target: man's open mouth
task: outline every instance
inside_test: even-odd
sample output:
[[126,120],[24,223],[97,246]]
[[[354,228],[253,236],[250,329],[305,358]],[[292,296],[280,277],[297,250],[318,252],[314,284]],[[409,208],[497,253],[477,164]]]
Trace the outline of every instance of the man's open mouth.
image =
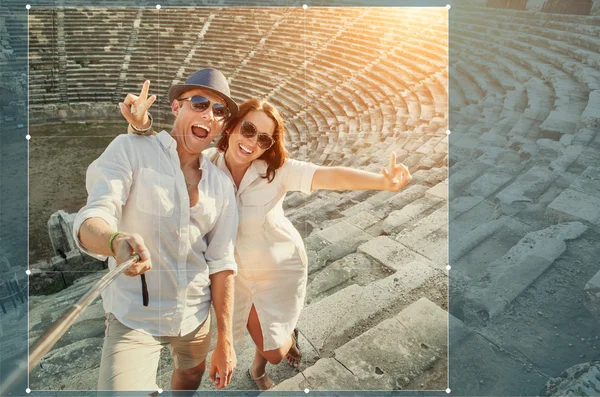
[[209,135],[211,130],[207,127],[199,124],[192,126],[192,132],[194,136],[200,139],[206,139]]

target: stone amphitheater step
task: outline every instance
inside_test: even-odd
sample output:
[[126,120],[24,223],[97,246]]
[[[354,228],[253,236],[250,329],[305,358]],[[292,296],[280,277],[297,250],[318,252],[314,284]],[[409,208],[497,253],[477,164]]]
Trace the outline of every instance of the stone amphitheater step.
[[[520,357],[515,357],[509,349],[497,342],[477,332],[472,331],[459,320],[450,315],[449,326],[450,346],[451,352],[448,364],[451,369],[449,388],[455,393],[462,396],[507,395],[535,395],[540,388],[536,385],[547,380],[524,364]],[[529,390],[524,391],[523,385],[528,385]],[[461,368],[461,370],[454,372],[453,368]]]
[[515,202],[531,202],[541,195],[560,174],[550,171],[545,167],[533,166],[524,174],[518,178],[511,184],[497,194],[496,197],[503,205],[509,206]]
[[446,201],[445,199],[433,196],[434,197],[425,197],[418,199],[403,207],[402,209],[391,212],[387,218],[383,221],[382,229],[387,235],[396,234],[409,225],[409,224],[419,220],[437,209]]
[[386,313],[392,312],[414,300],[414,292],[425,285],[441,283],[445,279],[445,275],[434,269],[432,264],[426,259],[415,259],[411,262],[399,263],[398,258],[391,258],[395,262],[391,263],[385,258],[372,258],[376,260],[381,259],[380,263],[388,268],[396,270],[395,274],[371,283],[363,287],[356,285],[352,285],[307,307],[302,314],[299,323],[299,328],[305,336],[309,338],[312,346],[318,351],[321,356],[326,355],[333,350],[332,346],[339,346],[341,341],[367,327],[382,316],[387,317]]
[[590,92],[587,106],[581,116],[581,119],[586,125],[596,127],[600,127],[600,118],[598,114],[598,109],[600,109],[600,90],[595,90]]
[[[340,346],[382,321],[399,312],[422,296],[426,296],[446,306],[446,289],[447,279],[445,273],[435,269],[433,264],[425,258],[402,265],[399,258],[381,259],[381,267],[390,269],[397,268],[395,273],[363,286],[354,284],[310,304],[302,312],[298,325],[300,332],[299,343],[302,349],[303,355],[300,370],[311,365],[321,358],[330,356]],[[238,368],[233,376],[230,389],[239,390],[255,389],[255,385],[247,376],[246,369],[250,367],[254,354],[254,346],[247,334],[244,348],[237,351]],[[284,361],[280,365],[274,366],[269,365],[267,369],[270,377],[277,383],[293,377],[297,371],[288,366]],[[159,371],[158,384],[164,388],[168,388],[170,378],[171,368],[166,364],[163,370]],[[365,254],[351,254],[346,260],[351,261],[357,256],[361,256],[371,263],[378,260]],[[206,377],[199,389],[212,389]],[[445,322],[445,311],[438,309],[443,313]]]
[[477,197],[486,198],[495,193],[513,179],[514,175],[513,173],[502,168],[498,167],[499,168],[491,168],[489,171],[485,172],[476,179],[470,184],[469,184],[465,190],[466,193],[473,197]]
[[404,246],[409,248],[413,251],[418,253],[430,260],[443,270],[448,263],[448,206],[446,204],[414,225],[408,227],[403,230],[397,235],[396,240]]
[[[412,184],[412,182],[407,187],[389,198],[383,201],[380,205],[369,208],[369,206],[358,204],[357,206],[349,208],[347,211],[352,211],[357,207],[361,207],[360,210],[367,210],[379,219],[384,219],[393,211],[402,209],[403,207],[416,200],[423,197],[428,188],[427,186],[419,184]],[[354,213],[344,213],[347,215],[354,215]]]
[[303,390],[307,388],[314,390],[389,390],[410,389],[417,377],[440,361],[442,365],[436,368],[435,378],[422,388],[429,390],[444,390],[447,386],[448,313],[427,299],[422,298],[407,307],[394,317],[383,321],[369,330],[336,349],[333,357],[320,359],[312,366],[302,371],[302,373],[277,385],[273,390]]
[[56,348],[50,351],[40,362],[37,366],[33,368],[29,377],[29,387],[35,390],[95,390],[97,386],[100,359],[103,342],[103,335],[79,340],[60,348]]
[[586,307],[599,322],[600,320],[600,270],[586,283],[584,290],[584,304]]
[[504,308],[518,296],[551,265],[566,249],[566,240],[573,240],[580,236],[587,230],[587,226],[579,222],[571,222],[563,224],[554,225],[544,229],[528,233],[504,255],[488,265],[485,270],[479,270],[479,280],[470,284],[469,288],[465,293],[464,317],[466,322],[476,324],[484,323],[504,310]]
[[308,270],[309,274],[314,272],[325,266],[328,262],[338,260],[349,254],[353,253],[362,244],[372,239],[374,237],[357,226],[346,221],[341,221],[313,234],[306,239],[306,244],[309,251],[309,266]]
[[356,284],[364,286],[379,279],[383,278],[393,273],[393,270],[373,260],[366,255],[361,253],[352,253],[326,266],[321,270],[310,275],[307,288],[306,303],[309,305],[334,293],[352,284]]
[[[476,277],[478,270],[495,258],[502,256],[528,232],[532,231],[530,227],[510,217],[504,216],[496,219],[493,215],[491,219],[480,218],[474,223],[475,227],[471,229],[466,225],[456,221],[451,224],[450,254],[449,261],[454,270]],[[465,255],[470,256],[463,261],[458,261]],[[476,217],[476,210],[471,214]]]
[[[561,193],[546,209],[545,215],[549,218],[559,222],[569,220],[577,220],[591,224],[595,226],[600,226],[600,189],[598,181],[600,177],[600,168],[588,167],[580,176],[571,183],[570,187]],[[577,202],[577,206],[572,204]]]

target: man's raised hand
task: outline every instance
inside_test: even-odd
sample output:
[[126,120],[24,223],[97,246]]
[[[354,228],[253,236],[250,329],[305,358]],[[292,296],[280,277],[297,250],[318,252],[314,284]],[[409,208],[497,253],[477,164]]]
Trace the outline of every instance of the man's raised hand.
[[119,103],[119,106],[121,113],[128,122],[133,126],[141,130],[146,129],[150,127],[150,119],[148,116],[148,110],[155,101],[157,97],[154,95],[148,96],[150,81],[146,80],[143,84],[139,97],[133,94],[128,94],[125,98],[124,102]]

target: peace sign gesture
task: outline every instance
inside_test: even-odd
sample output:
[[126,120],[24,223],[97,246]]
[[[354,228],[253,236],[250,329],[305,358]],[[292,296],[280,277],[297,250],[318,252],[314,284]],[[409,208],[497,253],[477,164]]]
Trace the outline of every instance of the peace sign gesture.
[[412,177],[407,167],[401,163],[396,165],[396,153],[392,152],[390,156],[389,170],[384,167],[381,167],[381,171],[384,177],[384,189],[393,192],[397,192],[409,183]]
[[122,114],[129,123],[140,130],[148,129],[150,125],[150,119],[148,115],[148,110],[156,99],[155,95],[148,96],[150,81],[146,80],[143,84],[142,89],[139,96],[128,94],[123,102],[119,103],[119,107]]

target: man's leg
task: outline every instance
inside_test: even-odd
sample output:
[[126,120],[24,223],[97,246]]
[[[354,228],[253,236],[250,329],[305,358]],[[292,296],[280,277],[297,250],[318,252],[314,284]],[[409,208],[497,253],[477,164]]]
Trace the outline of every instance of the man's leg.
[[206,357],[210,347],[210,342],[212,333],[211,328],[211,315],[209,310],[208,317],[197,329],[186,335],[178,337],[171,338],[170,348],[173,359],[174,367],[171,383],[172,390],[191,390],[195,391],[199,388],[204,370],[205,372]]
[[98,390],[157,390],[156,375],[162,346],[160,341],[152,336],[129,328],[120,323],[113,315],[109,314],[106,321],[106,330],[102,352],[98,385]]
[[174,369],[172,377],[171,384],[172,390],[190,390],[194,391],[198,389],[200,385],[201,381],[205,368],[206,361],[203,361],[202,363],[195,367],[188,369]]

